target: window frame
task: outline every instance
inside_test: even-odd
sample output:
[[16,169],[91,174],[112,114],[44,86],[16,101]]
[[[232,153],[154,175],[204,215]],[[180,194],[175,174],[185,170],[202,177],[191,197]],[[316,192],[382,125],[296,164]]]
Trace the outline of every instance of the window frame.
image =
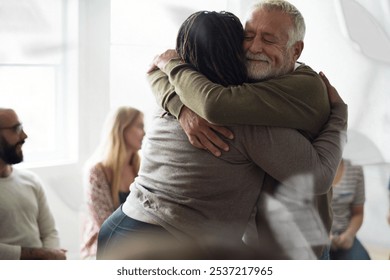
[[[27,168],[59,165],[73,163],[77,162],[78,158],[78,97],[79,89],[78,82],[79,52],[78,48],[79,20],[79,4],[77,0],[60,0],[59,4],[61,17],[61,24],[58,36],[60,39],[61,44],[56,51],[59,58],[58,62],[48,63],[44,60],[25,58],[27,59],[14,58],[14,61],[5,61],[5,63],[0,63],[0,67],[42,67],[52,67],[54,71],[54,77],[53,95],[53,99],[55,108],[53,113],[54,123],[51,128],[50,141],[53,141],[53,145],[44,146],[44,142],[39,148],[34,148],[27,145],[24,148],[25,160],[21,165]],[[23,112],[19,112],[21,106],[10,103],[23,122]],[[46,125],[44,119],[37,127]],[[30,128],[25,126],[27,135]],[[33,105],[30,110],[34,110]]]

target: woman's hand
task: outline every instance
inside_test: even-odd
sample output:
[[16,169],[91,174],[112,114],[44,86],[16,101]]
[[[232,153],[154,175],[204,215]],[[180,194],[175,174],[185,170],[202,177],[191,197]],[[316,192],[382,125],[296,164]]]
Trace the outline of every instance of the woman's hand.
[[164,70],[164,68],[168,62],[172,59],[179,58],[178,54],[177,53],[174,49],[169,49],[164,52],[158,55],[156,55],[149,67],[148,71],[147,72],[148,74],[157,69]]

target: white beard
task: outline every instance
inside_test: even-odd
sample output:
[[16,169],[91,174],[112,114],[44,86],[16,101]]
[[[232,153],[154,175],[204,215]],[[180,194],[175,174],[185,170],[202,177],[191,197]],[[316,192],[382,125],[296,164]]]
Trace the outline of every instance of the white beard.
[[291,68],[289,64],[290,64],[291,58],[288,53],[284,56],[284,64],[280,68],[276,68],[271,65],[269,57],[264,54],[252,54],[248,51],[246,54],[247,61],[246,64],[249,78],[258,81],[268,79],[280,76],[289,72]]

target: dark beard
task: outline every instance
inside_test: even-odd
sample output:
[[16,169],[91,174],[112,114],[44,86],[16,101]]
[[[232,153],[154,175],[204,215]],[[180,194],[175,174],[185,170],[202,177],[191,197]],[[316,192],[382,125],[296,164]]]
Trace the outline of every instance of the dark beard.
[[13,146],[8,143],[4,138],[5,137],[0,136],[0,159],[4,161],[7,164],[15,164],[19,163],[23,161],[23,153],[18,154],[16,150],[16,146],[25,142],[23,141],[19,142]]

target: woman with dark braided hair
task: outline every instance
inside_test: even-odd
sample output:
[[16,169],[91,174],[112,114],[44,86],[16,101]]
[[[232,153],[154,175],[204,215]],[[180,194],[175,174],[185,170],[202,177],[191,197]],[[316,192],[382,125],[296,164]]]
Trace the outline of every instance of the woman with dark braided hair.
[[181,59],[185,62],[193,65],[198,72],[202,73],[212,81],[224,86],[235,85],[240,85],[246,81],[247,73],[245,63],[245,56],[243,51],[242,44],[244,37],[244,31],[239,19],[234,14],[227,12],[215,12],[201,11],[193,14],[184,22],[179,30],[176,43],[176,50]]

